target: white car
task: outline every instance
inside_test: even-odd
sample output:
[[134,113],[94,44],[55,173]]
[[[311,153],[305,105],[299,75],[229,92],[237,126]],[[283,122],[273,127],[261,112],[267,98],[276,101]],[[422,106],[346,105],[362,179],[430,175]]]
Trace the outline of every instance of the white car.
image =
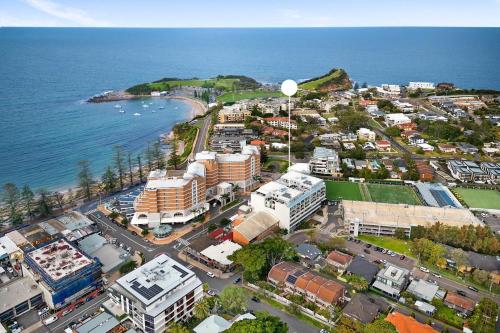
[[7,271],[12,274],[14,271],[12,267],[7,267]]
[[58,317],[56,316],[52,316],[48,318],[44,320],[43,319],[43,324],[46,325],[52,324],[53,323],[58,320]]
[[433,273],[431,274],[437,278],[441,278],[441,275],[437,273]]
[[418,268],[423,272],[428,273],[430,272],[429,269],[426,268],[422,266]]
[[38,315],[41,316],[49,311],[49,308],[47,307],[45,307],[43,308],[38,311]]
[[215,278],[215,275],[211,272],[207,272],[206,275],[212,278]]

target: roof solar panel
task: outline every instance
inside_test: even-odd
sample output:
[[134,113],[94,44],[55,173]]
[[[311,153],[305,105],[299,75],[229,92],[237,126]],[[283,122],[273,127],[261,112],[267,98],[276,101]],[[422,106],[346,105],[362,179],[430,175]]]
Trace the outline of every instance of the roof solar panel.
[[163,291],[163,288],[162,288],[156,284],[155,284],[148,288],[143,286],[138,282],[137,281],[133,281],[132,285],[131,283],[131,288],[137,292],[146,299],[149,300]]
[[180,266],[175,265],[171,266],[181,274],[181,278],[186,277],[184,276],[188,275],[188,272],[187,272],[179,267]]
[[292,275],[289,275],[286,280],[288,282],[292,284],[296,284],[295,283],[297,279],[298,278]]

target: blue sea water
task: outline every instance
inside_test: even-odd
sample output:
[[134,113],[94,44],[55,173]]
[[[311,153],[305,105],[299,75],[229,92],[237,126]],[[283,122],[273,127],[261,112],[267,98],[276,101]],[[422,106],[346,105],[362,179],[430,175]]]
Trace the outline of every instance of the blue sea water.
[[[68,29],[0,28],[0,184],[13,181],[19,185],[29,183],[32,187],[65,188],[75,182],[77,160],[90,159],[95,174],[99,174],[110,162],[111,146],[119,143],[137,152],[163,132],[167,132],[175,123],[188,118],[188,106],[179,101],[158,101],[148,110],[143,109],[140,101],[121,102],[127,112],[121,115],[111,104],[88,104],[83,101],[96,93],[111,89],[122,89],[134,84],[166,77],[208,77],[220,74],[244,74],[264,82],[278,82],[287,78],[302,80],[321,74],[334,67],[344,67],[354,80],[371,84],[404,83],[411,81],[453,82],[460,87],[500,89],[500,28],[347,28],[275,29]],[[165,109],[152,113],[159,103],[164,103]],[[141,117],[134,117],[133,112],[141,112]]]

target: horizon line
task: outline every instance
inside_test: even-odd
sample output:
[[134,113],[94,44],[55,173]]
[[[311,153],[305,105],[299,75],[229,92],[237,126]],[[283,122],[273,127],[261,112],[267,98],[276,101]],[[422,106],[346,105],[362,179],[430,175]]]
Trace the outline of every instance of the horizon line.
[[162,27],[146,26],[142,27],[126,26],[0,26],[0,28],[36,28],[45,29],[43,28],[52,29],[69,29],[67,28],[76,29],[339,29],[343,28],[348,29],[377,28],[470,28],[472,29],[477,28],[482,29],[486,28],[495,29],[499,29],[500,26],[436,26],[430,25],[426,26],[422,25],[393,26],[389,25],[373,25],[371,26],[254,26],[256,27],[248,26],[241,27],[237,26],[201,26],[171,27]]

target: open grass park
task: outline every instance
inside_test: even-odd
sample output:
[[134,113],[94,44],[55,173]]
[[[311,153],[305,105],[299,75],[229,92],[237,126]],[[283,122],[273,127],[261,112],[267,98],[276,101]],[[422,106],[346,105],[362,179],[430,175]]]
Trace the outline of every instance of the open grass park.
[[500,192],[496,190],[457,187],[452,190],[457,195],[459,200],[461,200],[467,204],[471,208],[497,209],[500,209]]

